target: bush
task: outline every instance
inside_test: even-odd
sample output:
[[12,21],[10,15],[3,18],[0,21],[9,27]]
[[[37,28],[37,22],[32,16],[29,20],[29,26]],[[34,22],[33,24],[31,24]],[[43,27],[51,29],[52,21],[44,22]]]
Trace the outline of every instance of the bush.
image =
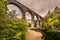
[[14,39],[12,40],[16,39],[23,40],[25,39],[25,37],[27,30],[28,25],[27,24],[24,20],[19,20],[12,18],[14,19],[8,20],[5,22],[3,21],[2,23],[0,20],[0,39],[3,39],[1,38],[6,39]]
[[51,28],[60,28],[60,8],[55,9],[52,13],[47,13],[49,14],[45,16],[45,19],[43,23],[43,27],[48,28],[46,27]]
[[[27,30],[28,25],[27,22],[22,19],[19,19],[14,16],[14,13],[9,13],[8,15],[7,17],[7,6],[6,2],[7,4],[6,0],[0,0],[0,40],[25,40],[25,37]],[[9,15],[9,14],[13,14],[13,16],[11,15]]]

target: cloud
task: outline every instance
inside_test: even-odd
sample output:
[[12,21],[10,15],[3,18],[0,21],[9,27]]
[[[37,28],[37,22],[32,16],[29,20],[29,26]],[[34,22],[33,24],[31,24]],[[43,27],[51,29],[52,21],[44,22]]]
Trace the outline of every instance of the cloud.
[[[45,16],[47,14],[48,10],[50,10],[53,11],[56,6],[60,7],[60,0],[16,0],[18,1],[24,5],[36,12],[40,15]],[[12,8],[11,8],[12,9]],[[28,15],[29,15],[29,14]],[[29,16],[30,17],[30,16]]]
[[46,10],[52,10],[57,6],[59,6],[60,8],[60,0],[17,0],[20,2],[31,9],[38,13],[43,13],[48,11]]

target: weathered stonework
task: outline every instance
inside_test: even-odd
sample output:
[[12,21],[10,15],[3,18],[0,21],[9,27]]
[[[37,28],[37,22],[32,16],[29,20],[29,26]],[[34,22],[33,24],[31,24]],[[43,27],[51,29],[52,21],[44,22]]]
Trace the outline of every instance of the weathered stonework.
[[31,23],[31,28],[34,28],[34,16],[38,17],[37,18],[37,27],[35,28],[38,28],[42,25],[40,25],[38,20],[44,19],[43,18],[43,17],[39,15],[37,14],[39,13],[37,13],[25,6],[19,2],[15,0],[8,0],[7,3],[7,5],[11,4],[15,5],[21,10],[22,14],[22,19],[26,19],[26,15],[25,17],[26,12],[29,12],[31,16],[31,20],[32,24]]

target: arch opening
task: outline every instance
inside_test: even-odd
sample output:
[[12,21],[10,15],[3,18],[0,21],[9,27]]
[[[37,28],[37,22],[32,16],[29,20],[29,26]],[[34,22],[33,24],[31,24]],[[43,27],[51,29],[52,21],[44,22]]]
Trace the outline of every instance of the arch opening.
[[38,17],[34,16],[34,25],[35,29],[37,25],[37,18]]
[[27,11],[25,15],[26,17],[26,21],[31,23],[31,14],[28,12]]
[[31,19],[31,14],[28,12],[25,13],[26,21],[28,22],[29,26],[30,28],[31,26],[31,22],[32,24]]
[[10,12],[14,10],[15,12],[15,16],[20,19],[22,18],[22,13],[20,9],[15,5],[11,4],[9,4],[7,5],[8,9],[8,13],[10,10]]

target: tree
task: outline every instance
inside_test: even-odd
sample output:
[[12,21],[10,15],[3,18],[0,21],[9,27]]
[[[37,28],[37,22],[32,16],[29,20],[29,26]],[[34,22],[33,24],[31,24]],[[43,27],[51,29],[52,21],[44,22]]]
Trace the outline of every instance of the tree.
[[6,0],[0,0],[0,17],[5,17],[7,12],[6,13],[7,9],[7,4]]
[[[17,16],[16,18],[13,12],[7,13],[7,6],[6,2],[7,4],[6,0],[0,0],[0,40],[25,40],[25,37],[27,30],[28,25],[26,21],[22,19],[18,19]],[[9,18],[9,16],[10,16],[10,17]]]
[[[51,13],[49,11],[48,15],[45,16],[45,19],[43,25],[45,27],[49,27],[47,28],[53,27],[60,28],[59,24],[60,26],[60,8],[58,8],[56,7],[54,11]],[[49,13],[50,13],[50,14],[49,15]]]

